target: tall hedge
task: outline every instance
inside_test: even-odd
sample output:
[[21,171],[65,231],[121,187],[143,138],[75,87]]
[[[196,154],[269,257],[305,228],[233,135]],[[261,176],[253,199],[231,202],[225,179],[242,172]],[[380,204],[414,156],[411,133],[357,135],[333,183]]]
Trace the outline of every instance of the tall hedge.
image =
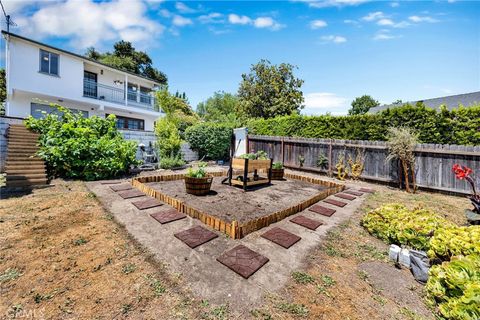
[[286,136],[312,138],[325,138],[355,140],[386,140],[386,134],[389,127],[407,126],[418,131],[420,140],[423,143],[470,145],[480,145],[480,105],[467,108],[461,107],[451,110],[444,108],[438,111],[427,107],[420,103],[415,106],[409,105],[385,110],[376,114],[371,114],[348,116],[333,116],[329,115],[313,116],[290,115],[268,119],[258,119],[250,120],[247,125],[251,134],[279,136]]
[[218,160],[227,158],[229,150],[231,137],[233,128],[229,125],[217,123],[202,123],[189,127],[185,132],[186,139],[192,149],[198,152],[201,158]]

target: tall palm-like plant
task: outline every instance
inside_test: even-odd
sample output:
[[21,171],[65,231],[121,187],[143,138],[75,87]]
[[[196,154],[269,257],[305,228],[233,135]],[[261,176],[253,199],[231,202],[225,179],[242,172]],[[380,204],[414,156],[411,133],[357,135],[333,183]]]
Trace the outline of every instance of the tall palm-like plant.
[[[415,171],[415,161],[414,150],[419,141],[418,134],[409,128],[403,127],[398,128],[396,127],[392,127],[388,129],[387,138],[388,152],[387,161],[394,159],[398,159],[402,168],[405,182],[406,192],[416,192]],[[410,185],[410,175],[411,173],[412,180]]]

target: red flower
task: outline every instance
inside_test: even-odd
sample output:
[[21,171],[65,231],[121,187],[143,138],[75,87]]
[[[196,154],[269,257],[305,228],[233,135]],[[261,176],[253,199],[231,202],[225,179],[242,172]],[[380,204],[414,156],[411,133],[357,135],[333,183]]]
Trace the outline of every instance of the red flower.
[[464,179],[468,178],[471,173],[472,173],[472,169],[465,166],[462,166],[458,164],[454,164],[456,165],[453,165],[452,170],[455,174],[457,179],[463,180]]

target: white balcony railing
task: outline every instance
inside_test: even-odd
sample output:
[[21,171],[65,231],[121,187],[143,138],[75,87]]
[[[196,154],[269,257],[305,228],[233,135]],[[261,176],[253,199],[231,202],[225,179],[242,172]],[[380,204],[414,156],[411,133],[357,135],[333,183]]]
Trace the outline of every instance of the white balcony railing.
[[83,92],[83,96],[86,97],[110,102],[129,106],[138,107],[155,111],[159,111],[155,104],[155,99],[152,95],[143,93],[138,91],[127,90],[127,97],[125,94],[125,90],[101,84],[94,81],[88,79],[84,79]]

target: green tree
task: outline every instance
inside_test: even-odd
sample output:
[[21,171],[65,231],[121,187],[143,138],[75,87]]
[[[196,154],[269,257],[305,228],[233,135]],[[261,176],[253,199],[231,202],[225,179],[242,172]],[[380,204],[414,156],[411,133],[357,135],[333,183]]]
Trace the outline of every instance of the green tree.
[[239,110],[242,116],[248,118],[260,117],[263,118],[272,118],[276,116],[297,113],[304,107],[303,104],[304,99],[301,87],[304,81],[294,76],[293,71],[296,67],[287,63],[282,63],[279,65],[273,65],[267,60],[261,60],[256,64],[251,66],[250,74],[242,74],[242,80],[238,91],[239,103]]
[[230,93],[226,93],[222,91],[218,91],[220,92],[215,92],[213,96],[209,98],[205,101],[198,104],[196,111],[199,116],[206,121],[215,122],[221,122],[235,124],[235,125],[240,124],[240,122],[237,115],[237,111],[239,106],[239,100],[237,96]]
[[379,102],[368,95],[363,95],[363,96],[355,98],[355,99],[351,104],[351,108],[348,112],[349,115],[357,115],[366,114],[371,108],[379,106],[380,104]]
[[4,104],[6,100],[6,79],[5,70],[6,69],[2,68],[0,70],[0,115],[5,115]]
[[100,53],[92,47],[88,48],[85,56],[88,58],[111,66],[117,68],[150,78],[162,84],[167,84],[168,80],[165,74],[152,66],[152,61],[149,55],[145,52],[136,50],[133,46],[131,42],[121,40],[115,43],[113,52]]

